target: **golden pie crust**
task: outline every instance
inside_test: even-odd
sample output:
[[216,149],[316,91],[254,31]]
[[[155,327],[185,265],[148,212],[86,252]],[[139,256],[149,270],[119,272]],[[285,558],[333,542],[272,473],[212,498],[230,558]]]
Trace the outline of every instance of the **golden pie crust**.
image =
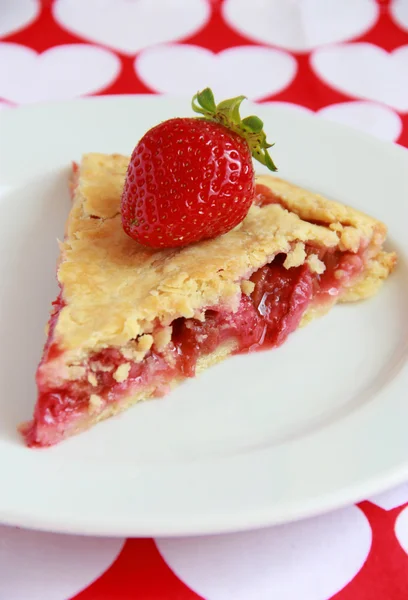
[[287,253],[286,268],[302,264],[306,260],[305,243],[317,247],[335,247],[342,251],[356,252],[364,245],[367,269],[359,281],[343,293],[342,301],[354,300],[372,295],[395,265],[396,255],[381,250],[387,231],[384,224],[354,209],[312,193],[272,176],[259,176],[257,182],[266,186],[278,197],[279,203],[261,207],[253,205],[244,221],[232,231],[217,238],[177,249],[154,250],[140,245],[125,234],[121,224],[120,201],[129,158],[125,156],[90,153],[83,157],[74,184],[73,206],[69,216],[58,268],[58,277],[65,305],[60,314],[54,332],[54,340],[64,352],[66,362],[77,364],[90,353],[109,346],[126,347],[134,360],[142,360],[154,342],[158,323],[166,327],[177,317],[202,318],[206,307],[222,305],[234,310],[251,274],[270,261],[279,253]]

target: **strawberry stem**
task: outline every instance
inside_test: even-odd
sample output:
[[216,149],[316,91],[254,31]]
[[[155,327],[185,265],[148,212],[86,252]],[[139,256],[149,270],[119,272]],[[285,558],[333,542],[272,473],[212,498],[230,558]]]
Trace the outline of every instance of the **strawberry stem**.
[[195,112],[201,114],[205,119],[214,121],[220,123],[241,136],[247,141],[253,157],[272,171],[278,170],[267,150],[274,145],[268,143],[266,139],[266,135],[263,129],[264,123],[258,116],[251,116],[241,119],[240,112],[240,108],[241,104],[246,97],[240,96],[222,101],[216,105],[212,89],[206,88],[195,95],[192,100],[192,107]]

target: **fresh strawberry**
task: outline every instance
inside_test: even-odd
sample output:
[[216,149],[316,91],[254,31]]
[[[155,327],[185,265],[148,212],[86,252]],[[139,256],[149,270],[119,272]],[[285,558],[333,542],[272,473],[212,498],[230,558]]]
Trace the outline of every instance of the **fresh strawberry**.
[[271,170],[277,170],[267,150],[271,145],[267,143],[262,121],[258,117],[252,116],[241,120],[239,109],[245,97],[241,96],[216,104],[211,90],[207,88],[193,97],[192,108],[203,117],[189,118],[174,118],[157,125],[144,135],[132,153],[123,190],[121,211],[124,230],[128,235],[142,244],[155,248],[177,247],[221,235],[232,229],[244,219],[254,199],[255,189],[252,155]]

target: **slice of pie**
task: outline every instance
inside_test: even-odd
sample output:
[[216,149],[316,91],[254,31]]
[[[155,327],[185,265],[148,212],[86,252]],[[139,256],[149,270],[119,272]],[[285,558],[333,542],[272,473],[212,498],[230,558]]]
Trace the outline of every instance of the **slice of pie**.
[[38,398],[32,422],[22,426],[21,430],[28,446],[49,446],[85,429],[141,400],[164,395],[174,385],[234,353],[277,347],[300,325],[325,312],[338,301],[354,301],[374,295],[397,261],[395,254],[382,250],[387,228],[382,223],[351,208],[306,191],[272,176],[258,177],[256,200],[243,222],[233,230],[220,237],[181,248],[158,251],[141,246],[123,232],[120,213],[120,202],[128,161],[127,157],[116,155],[88,154],[74,170],[71,185],[73,200],[58,266],[59,296],[53,304],[43,356],[37,372]]

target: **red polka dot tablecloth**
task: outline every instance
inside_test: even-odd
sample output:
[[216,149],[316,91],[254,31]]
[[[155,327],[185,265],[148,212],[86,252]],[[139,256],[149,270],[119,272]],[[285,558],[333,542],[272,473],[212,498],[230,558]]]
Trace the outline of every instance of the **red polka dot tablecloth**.
[[[385,140],[408,146],[408,0],[54,0],[1,0],[0,5],[0,110],[10,110],[17,105],[91,95],[152,93],[190,95],[209,84],[219,98],[245,93],[252,101],[290,103],[294,110],[315,111],[323,118],[346,123]],[[179,539],[114,539],[56,535],[0,526],[0,600],[329,600],[408,600],[408,484],[354,506],[309,520],[246,533]]]

